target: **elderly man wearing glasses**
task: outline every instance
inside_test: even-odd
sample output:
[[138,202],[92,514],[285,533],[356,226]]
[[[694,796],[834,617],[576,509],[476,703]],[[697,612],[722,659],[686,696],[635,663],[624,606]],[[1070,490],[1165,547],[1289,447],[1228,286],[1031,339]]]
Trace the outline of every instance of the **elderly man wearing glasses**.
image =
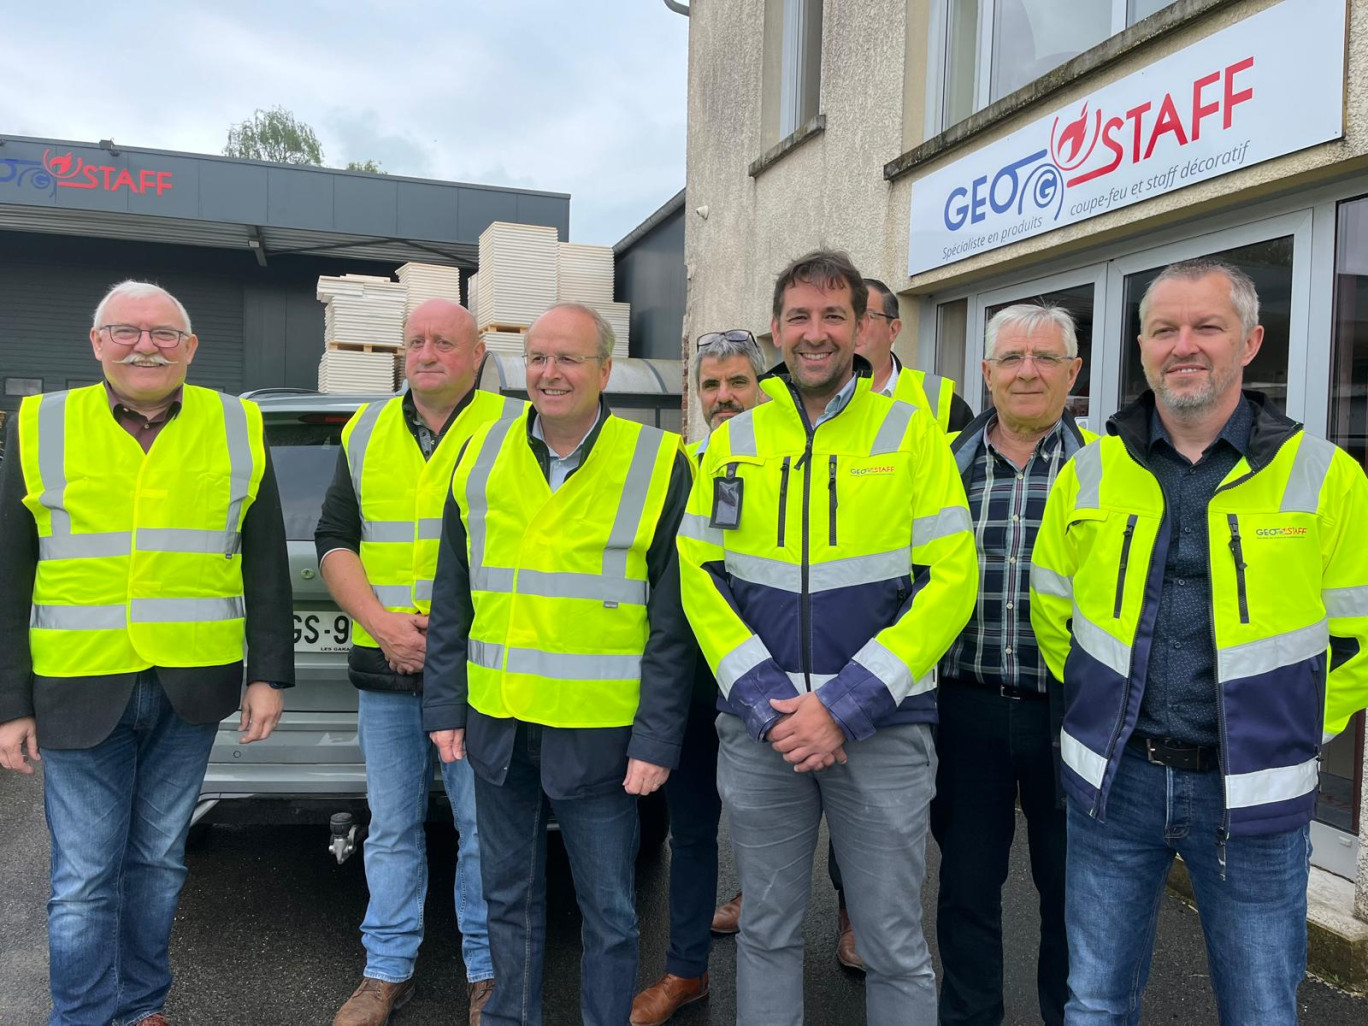
[[[427,866],[424,829],[435,754],[421,722],[427,623],[442,511],[458,452],[477,429],[491,421],[520,417],[527,405],[473,387],[484,352],[472,314],[451,299],[433,298],[414,308],[404,325],[406,392],[389,400],[362,405],[344,428],[334,479],[326,496],[315,539],[322,575],[339,606],[355,619],[354,642],[348,657],[348,676],[358,691],[358,738],[366,769],[370,826],[363,853],[370,900],[360,928],[366,959],[361,982],[333,1019],[334,1026],[379,1026],[413,995],[414,970],[424,931]],[[442,778],[460,840],[454,901],[466,976],[469,1022],[475,1026],[494,986],[481,877],[473,779],[466,763],[442,764]]]
[[447,500],[429,626],[423,720],[445,763],[469,757],[474,773],[482,868],[496,987],[483,1015],[486,1026],[541,1023],[546,922],[546,829],[549,810],[555,812],[569,858],[584,928],[579,1014],[588,1026],[620,1026],[629,1019],[638,966],[634,865],[638,842],[637,797],[659,789],[679,761],[693,671],[693,642],[682,609],[675,542],[692,476],[679,436],[615,416],[601,397],[611,375],[612,330],[596,311],[564,302],[543,313],[526,335],[527,388],[534,408],[524,418],[488,425],[472,437],[458,460]]
[[51,835],[51,896],[48,903],[51,1019],[36,1006],[12,1009],[15,1020],[61,1024],[121,1023],[168,1026],[161,1008],[171,985],[169,940],[185,872],[184,841],[220,721],[240,706],[241,744],[266,739],[282,714],[282,692],[294,679],[289,571],[283,520],[260,411],[253,403],[184,381],[198,346],[186,309],[174,296],[152,283],[127,281],[113,287],[96,308],[90,339],[105,380],[87,387],[27,397],[12,422],[0,490],[0,615],[0,767],[30,775],[41,751],[45,812]]
[[[670,932],[663,977],[637,995],[632,1008],[631,1026],[660,1026],[682,1006],[707,996],[709,989],[708,962],[711,949],[710,928],[723,927],[718,932],[736,932],[735,924],[728,927],[726,908],[734,904],[739,913],[739,894],[725,906],[720,923],[711,911],[717,890],[717,837],[721,806],[716,784],[718,739],[714,723],[717,713],[717,684],[705,660],[696,658],[692,698],[678,767],[664,786],[670,814]],[[692,381],[709,432],[766,398],[757,381],[764,369],[761,348],[749,330],[735,329],[704,334],[698,338]],[[687,447],[696,460],[707,450],[707,436]]]

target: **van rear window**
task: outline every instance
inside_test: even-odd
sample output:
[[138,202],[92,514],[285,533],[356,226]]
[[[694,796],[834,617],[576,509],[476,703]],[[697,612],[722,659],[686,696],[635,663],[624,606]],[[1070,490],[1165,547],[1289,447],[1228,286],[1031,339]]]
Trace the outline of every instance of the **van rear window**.
[[279,491],[287,540],[312,541],[326,491],[334,475],[340,447],[341,424],[272,423],[268,421],[265,428]]

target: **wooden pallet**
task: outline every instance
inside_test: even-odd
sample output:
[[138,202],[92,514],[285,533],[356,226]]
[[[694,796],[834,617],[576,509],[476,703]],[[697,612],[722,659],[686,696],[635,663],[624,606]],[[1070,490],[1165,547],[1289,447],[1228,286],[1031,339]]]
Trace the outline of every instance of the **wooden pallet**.
[[497,332],[519,334],[524,334],[528,332],[530,326],[524,325],[508,325],[492,323],[480,327],[479,332],[481,334],[488,332]]
[[402,343],[391,344],[387,343],[363,343],[330,341],[326,343],[326,348],[330,350],[345,352],[372,353],[398,353],[402,351]]

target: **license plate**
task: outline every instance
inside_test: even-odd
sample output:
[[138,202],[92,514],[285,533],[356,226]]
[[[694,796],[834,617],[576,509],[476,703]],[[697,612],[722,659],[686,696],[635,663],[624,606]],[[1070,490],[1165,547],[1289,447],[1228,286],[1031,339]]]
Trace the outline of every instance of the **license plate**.
[[346,653],[351,645],[352,624],[350,617],[343,613],[324,613],[295,611],[293,615],[295,651]]

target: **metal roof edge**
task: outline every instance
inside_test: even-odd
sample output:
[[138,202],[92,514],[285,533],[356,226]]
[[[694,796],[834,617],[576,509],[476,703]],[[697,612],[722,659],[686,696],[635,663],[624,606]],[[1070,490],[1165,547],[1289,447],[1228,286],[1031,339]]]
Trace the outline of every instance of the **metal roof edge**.
[[617,243],[613,247],[615,257],[620,256],[648,233],[669,217],[684,207],[686,188],[681,188],[678,192]]

